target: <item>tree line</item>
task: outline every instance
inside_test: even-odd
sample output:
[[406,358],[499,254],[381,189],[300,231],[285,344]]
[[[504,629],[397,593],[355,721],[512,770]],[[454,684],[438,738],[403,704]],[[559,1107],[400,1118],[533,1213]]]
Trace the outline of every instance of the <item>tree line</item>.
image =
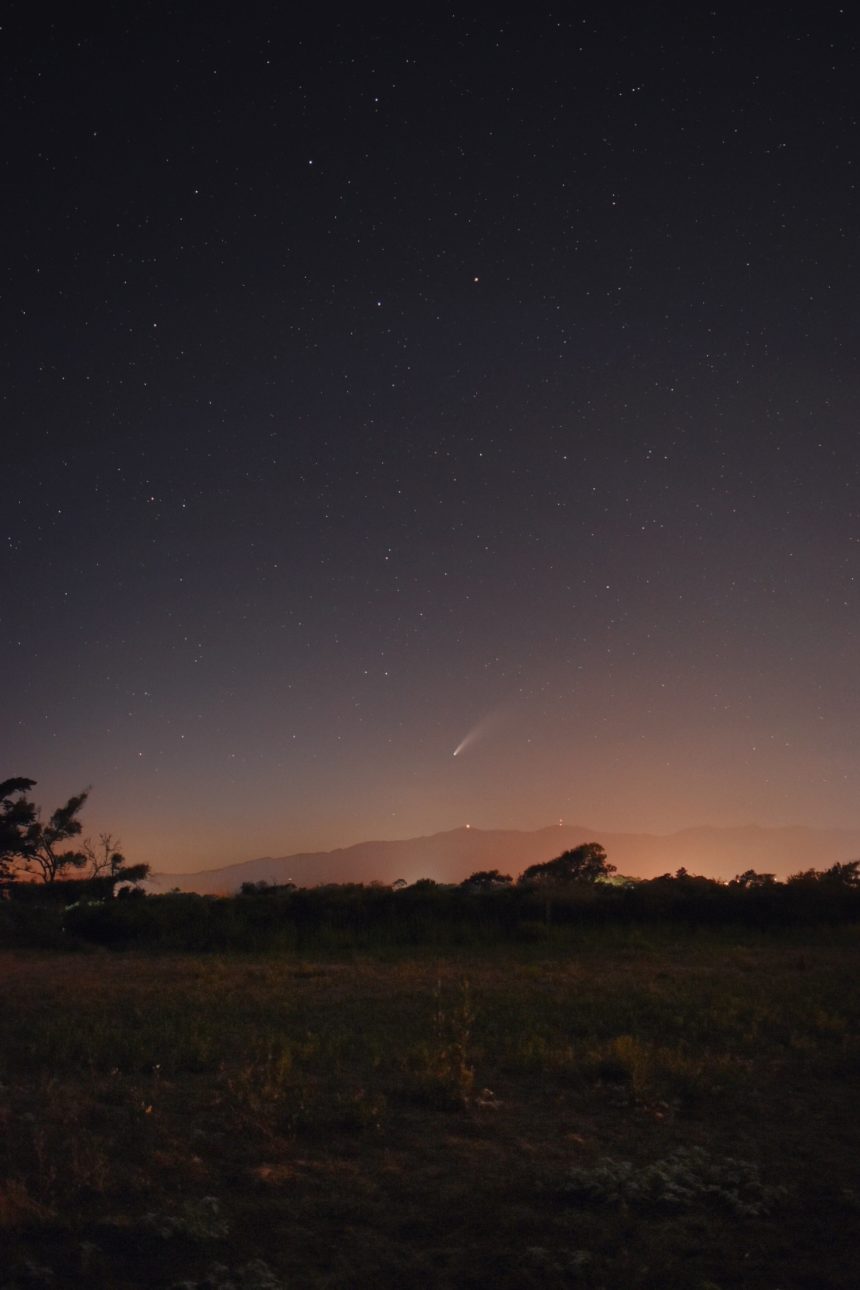
[[[111,834],[100,834],[97,844],[83,839],[80,815],[89,791],[76,794],[44,820],[30,794],[35,781],[12,778],[0,784],[0,899],[0,943],[63,945],[88,942],[109,946],[180,950],[266,950],[433,943],[450,944],[513,939],[542,939],[578,925],[652,922],[769,927],[860,921],[860,859],[838,863],[824,870],[810,868],[779,881],[774,874],[748,870],[725,882],[688,873],[684,868],[649,880],[619,876],[600,843],[585,842],[550,860],[527,867],[517,879],[496,869],[478,870],[458,884],[442,884],[425,877],[413,883],[327,884],[303,889],[290,884],[245,883],[234,896],[205,896],[176,892],[145,895],[138,885],[150,873],[148,864],[128,865]],[[117,890],[138,899],[110,900]]]

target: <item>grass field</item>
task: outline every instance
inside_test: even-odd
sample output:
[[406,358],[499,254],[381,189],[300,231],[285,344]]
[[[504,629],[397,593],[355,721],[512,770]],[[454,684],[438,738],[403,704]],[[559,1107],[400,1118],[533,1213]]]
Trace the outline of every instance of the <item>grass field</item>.
[[350,960],[6,952],[0,962],[0,1287],[184,1287],[199,1290],[275,1290],[279,1287],[590,1287],[793,1290],[856,1286],[860,1227],[858,930],[778,934],[604,929],[537,944]]

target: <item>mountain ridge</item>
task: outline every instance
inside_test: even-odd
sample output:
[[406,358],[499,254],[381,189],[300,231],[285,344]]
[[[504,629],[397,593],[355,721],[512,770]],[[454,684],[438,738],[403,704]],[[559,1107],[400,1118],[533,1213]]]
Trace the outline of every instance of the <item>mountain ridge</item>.
[[804,825],[764,826],[755,824],[739,826],[693,826],[667,834],[618,832],[577,825],[549,825],[537,830],[487,830],[466,826],[405,839],[363,841],[335,849],[256,858],[224,866],[181,873],[158,872],[146,884],[151,892],[175,889],[202,894],[226,894],[238,890],[243,882],[293,882],[300,887],[330,883],[415,881],[426,876],[440,882],[459,882],[477,869],[496,868],[515,877],[530,864],[550,859],[581,842],[599,841],[620,873],[646,878],[683,868],[709,877],[727,879],[749,868],[775,873],[779,879],[802,868],[821,868],[860,856],[860,829],[822,829]]

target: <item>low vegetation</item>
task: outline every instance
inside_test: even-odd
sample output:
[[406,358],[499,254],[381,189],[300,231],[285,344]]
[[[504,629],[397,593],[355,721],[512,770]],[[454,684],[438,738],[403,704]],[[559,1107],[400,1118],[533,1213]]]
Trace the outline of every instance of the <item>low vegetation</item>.
[[[2,1290],[36,1286],[239,1288],[405,1286],[591,1287],[790,1290],[853,1286],[860,1217],[856,1172],[860,1138],[853,1113],[860,1063],[856,927],[775,930],[553,925],[546,934],[505,944],[392,947],[238,956],[6,950],[0,954],[0,1233]],[[145,910],[150,900],[112,903]]]
[[0,944],[64,948],[93,944],[119,950],[323,953],[334,951],[380,953],[419,945],[443,947],[546,943],[585,928],[677,926],[702,927],[792,928],[860,922],[860,866],[852,861],[821,872],[811,870],[784,882],[753,882],[747,874],[728,884],[680,873],[648,881],[501,882],[482,874],[457,886],[444,886],[425,880],[403,887],[339,885],[309,889],[251,884],[236,897],[213,897],[179,893],[151,896],[126,890],[122,899],[111,899],[113,879],[65,880],[49,885],[18,883],[0,890]]

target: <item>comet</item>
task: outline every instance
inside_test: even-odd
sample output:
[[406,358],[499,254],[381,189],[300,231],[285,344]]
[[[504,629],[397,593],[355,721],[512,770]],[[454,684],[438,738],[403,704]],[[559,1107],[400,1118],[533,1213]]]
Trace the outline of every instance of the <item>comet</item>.
[[475,724],[453,750],[453,756],[457,757],[468,748],[486,736],[499,728],[511,714],[510,705],[505,706],[490,713]]
[[479,723],[462,739],[453,752],[453,756],[456,757],[478,738],[482,732],[482,723]]

